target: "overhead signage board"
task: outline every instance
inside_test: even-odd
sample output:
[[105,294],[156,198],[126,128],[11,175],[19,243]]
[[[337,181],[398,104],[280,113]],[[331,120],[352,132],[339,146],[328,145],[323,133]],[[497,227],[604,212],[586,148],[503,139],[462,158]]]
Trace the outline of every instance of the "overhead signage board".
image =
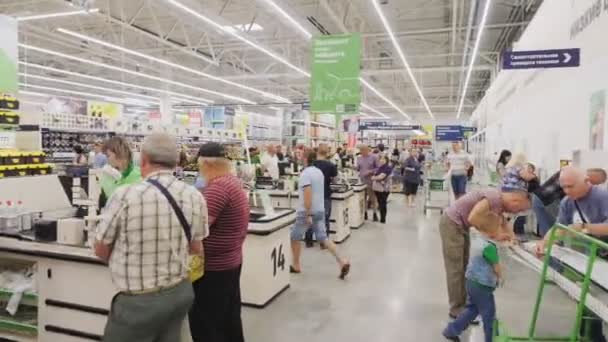
[[377,122],[361,122],[359,128],[360,131],[367,130],[376,130],[389,131],[393,131],[408,130],[406,131],[420,130],[421,126],[417,125],[390,125],[386,122],[381,121]]
[[502,66],[504,70],[525,69],[554,68],[576,67],[580,66],[580,49],[576,48],[570,49],[537,50],[523,51],[507,51],[503,53],[502,60]]
[[435,137],[436,141],[459,141],[463,139],[462,126],[458,125],[437,125],[435,128]]
[[461,126],[462,135],[464,139],[468,139],[469,138],[477,132],[477,128],[475,127],[473,127]]
[[13,18],[8,16],[0,15],[0,92],[15,94],[18,90],[18,38],[17,21]]
[[359,34],[350,34],[346,35],[335,35],[314,37],[312,44],[312,64],[310,100],[311,112],[321,113],[344,114],[358,114],[361,101],[361,93],[359,77],[360,71],[361,39]]

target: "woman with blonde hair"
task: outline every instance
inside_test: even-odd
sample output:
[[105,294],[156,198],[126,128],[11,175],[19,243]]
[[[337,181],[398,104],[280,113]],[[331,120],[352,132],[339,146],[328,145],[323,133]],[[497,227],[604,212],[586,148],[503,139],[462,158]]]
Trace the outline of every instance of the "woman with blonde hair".
[[536,178],[536,175],[527,167],[528,161],[524,153],[515,153],[512,157],[506,167],[505,173],[502,179],[501,186],[502,191],[527,191],[528,187],[528,182]]
[[[103,153],[107,156],[108,164],[102,168],[103,172],[100,183],[102,190],[102,198],[109,199],[116,189],[124,185],[129,185],[141,182],[142,178],[139,166],[135,165],[133,154],[128,142],[123,137],[113,137],[104,143],[102,149]],[[103,199],[101,202],[104,203]]]

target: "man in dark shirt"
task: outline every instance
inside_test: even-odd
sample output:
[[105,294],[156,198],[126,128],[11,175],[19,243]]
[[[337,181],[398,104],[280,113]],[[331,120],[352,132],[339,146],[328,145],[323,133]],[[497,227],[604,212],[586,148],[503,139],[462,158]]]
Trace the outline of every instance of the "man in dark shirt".
[[[534,192],[534,196],[532,196],[532,207],[538,223],[538,231],[540,236],[544,236],[555,223],[557,216],[549,212],[548,207],[562,200],[566,196],[560,185],[560,170],[554,174],[538,188]],[[586,171],[588,181],[593,185],[600,185],[606,182],[606,172],[602,169],[593,168]]]
[[[314,161],[313,165],[322,171],[324,178],[324,196],[325,220],[327,235],[329,238],[330,230],[330,222],[332,202],[331,201],[331,187],[330,185],[333,179],[338,176],[337,166],[329,160],[329,146],[326,144],[320,144],[318,147],[317,156],[317,160]],[[306,232],[306,244],[308,247],[312,246],[312,229]]]
[[219,342],[223,341],[238,342],[244,341],[241,317],[240,275],[243,258],[243,244],[247,234],[250,210],[248,198],[243,189],[242,182],[232,174],[232,162],[227,158],[224,146],[213,142],[202,145],[199,151],[199,161],[200,173],[207,183],[202,192],[208,207],[209,236],[204,240],[205,272],[204,276],[193,283],[195,294],[195,301],[190,313],[190,324],[191,334],[194,342]]

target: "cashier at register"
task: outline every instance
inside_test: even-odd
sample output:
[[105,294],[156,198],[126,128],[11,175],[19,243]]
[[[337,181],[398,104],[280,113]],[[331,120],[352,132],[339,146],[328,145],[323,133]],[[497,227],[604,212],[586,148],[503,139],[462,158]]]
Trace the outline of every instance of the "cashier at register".
[[[560,184],[566,196],[561,202],[559,210],[558,223],[569,226],[578,231],[601,238],[608,237],[608,191],[597,186],[593,186],[584,171],[572,166],[562,168],[559,179]],[[606,341],[602,331],[602,321],[598,319],[594,319],[590,321],[590,330],[589,334],[592,342],[601,342]],[[538,243],[536,247],[538,254],[544,254],[545,242],[551,234],[547,234],[544,240]],[[582,330],[585,326],[585,322],[582,323]],[[585,316],[592,315],[589,311]]]
[[107,199],[109,199],[116,189],[124,185],[134,184],[142,181],[140,169],[133,161],[133,154],[127,141],[120,137],[113,137],[105,142],[103,149],[103,153],[108,157],[108,164],[102,169],[103,173],[100,182],[102,193],[99,207],[103,207]]

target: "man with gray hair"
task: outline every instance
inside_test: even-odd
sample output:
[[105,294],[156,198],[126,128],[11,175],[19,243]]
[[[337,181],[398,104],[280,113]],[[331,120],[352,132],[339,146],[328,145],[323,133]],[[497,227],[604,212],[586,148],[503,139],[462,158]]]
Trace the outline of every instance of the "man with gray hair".
[[203,255],[202,241],[208,234],[206,201],[196,189],[176,179],[172,174],[179,158],[175,140],[166,134],[153,134],[144,140],[141,153],[141,173],[144,178],[143,182],[119,188],[112,195],[102,213],[102,219],[98,225],[94,249],[97,256],[108,262],[114,283],[120,292],[113,299],[104,335],[104,341],[120,342],[145,341],[171,342],[180,340],[181,327],[194,300],[193,288],[188,278],[188,254]]
[[[560,203],[558,219],[558,223],[568,226],[576,230],[604,240],[608,235],[608,191],[592,184],[590,180],[589,173],[572,166],[568,166],[561,170],[559,179],[560,185],[566,196]],[[592,313],[588,309],[584,316],[588,317],[582,323],[580,336],[589,336],[591,342],[605,342],[606,340],[603,334],[603,325],[601,320]],[[547,234],[543,240],[537,244],[537,254],[544,254],[546,241],[551,234]],[[606,258],[602,253],[601,258]],[[588,325],[589,331],[586,331]]]

